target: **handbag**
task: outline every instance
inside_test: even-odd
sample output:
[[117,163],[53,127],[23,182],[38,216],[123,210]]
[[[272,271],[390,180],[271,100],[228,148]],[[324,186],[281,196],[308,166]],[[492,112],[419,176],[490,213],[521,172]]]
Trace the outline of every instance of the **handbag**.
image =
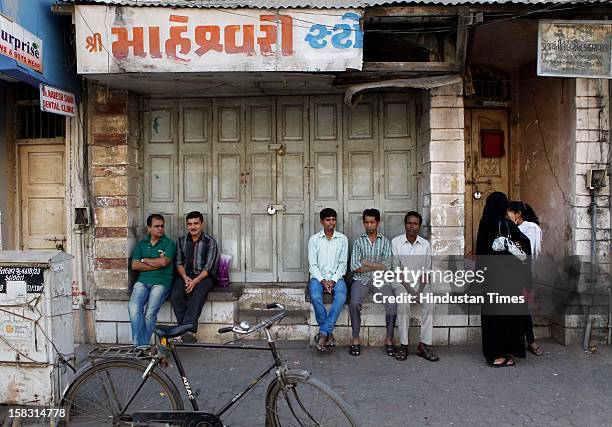
[[507,235],[503,235],[501,231],[501,220],[498,225],[498,237],[493,241],[492,246],[493,251],[498,252],[502,252],[506,251],[513,255],[521,261],[524,261],[528,258],[524,251],[515,244],[511,238],[510,231],[507,223],[506,222],[507,231]]

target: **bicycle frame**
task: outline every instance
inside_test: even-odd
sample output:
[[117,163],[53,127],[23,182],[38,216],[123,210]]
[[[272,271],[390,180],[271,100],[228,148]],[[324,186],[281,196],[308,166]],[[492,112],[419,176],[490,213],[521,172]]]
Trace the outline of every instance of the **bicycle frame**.
[[[177,351],[178,347],[197,348],[212,348],[262,351],[270,351],[274,359],[274,363],[267,367],[257,376],[251,380],[246,388],[238,393],[220,409],[213,414],[217,417],[220,417],[243,398],[247,393],[255,387],[275,368],[283,368],[283,362],[280,356],[279,350],[269,331],[269,326],[263,329],[266,335],[268,347],[249,345],[244,345],[238,346],[234,345],[187,343],[179,343],[171,345],[171,354],[181,377],[184,387],[190,403],[194,411],[199,412],[200,410],[197,401],[197,394],[193,392],[180,358]],[[126,405],[121,414],[124,414],[132,401],[141,389],[146,381],[150,373],[159,363],[159,359],[155,358],[150,363],[145,372],[141,383]],[[281,370],[280,375],[284,375],[284,371]],[[182,416],[178,412],[176,416]]]

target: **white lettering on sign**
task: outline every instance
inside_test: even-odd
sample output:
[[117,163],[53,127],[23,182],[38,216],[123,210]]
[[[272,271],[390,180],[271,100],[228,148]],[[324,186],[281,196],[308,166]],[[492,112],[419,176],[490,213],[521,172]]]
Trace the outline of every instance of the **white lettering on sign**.
[[42,47],[42,40],[15,23],[0,14],[0,55],[7,56],[38,72],[42,73],[43,69],[42,58],[43,58]]
[[71,116],[75,116],[75,103],[76,103],[74,94],[60,90],[44,84],[39,84],[40,94],[40,105],[41,111],[44,111],[57,114]]
[[77,5],[75,14],[77,57],[77,72],[83,74],[98,73],[234,71],[342,71],[349,69],[362,70],[363,34],[360,24],[362,11],[358,9],[335,9],[322,11],[310,9],[281,9],[273,11],[250,9],[175,9],[160,7],[138,7]]

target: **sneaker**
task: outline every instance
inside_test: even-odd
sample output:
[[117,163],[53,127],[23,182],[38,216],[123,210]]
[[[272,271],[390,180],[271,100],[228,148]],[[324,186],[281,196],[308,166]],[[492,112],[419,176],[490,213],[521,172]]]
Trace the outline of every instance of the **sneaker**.
[[186,332],[188,333],[183,334],[181,338],[184,343],[196,343],[197,341],[197,339],[194,333],[190,332]]

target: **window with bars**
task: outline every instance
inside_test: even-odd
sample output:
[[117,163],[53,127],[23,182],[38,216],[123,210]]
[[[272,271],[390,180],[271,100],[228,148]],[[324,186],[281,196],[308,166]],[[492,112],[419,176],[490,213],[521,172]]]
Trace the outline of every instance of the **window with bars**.
[[15,114],[16,120],[16,139],[54,138],[65,136],[65,117],[60,115],[44,112],[40,110],[39,89],[21,83],[16,86],[15,92],[16,98],[16,110]]

